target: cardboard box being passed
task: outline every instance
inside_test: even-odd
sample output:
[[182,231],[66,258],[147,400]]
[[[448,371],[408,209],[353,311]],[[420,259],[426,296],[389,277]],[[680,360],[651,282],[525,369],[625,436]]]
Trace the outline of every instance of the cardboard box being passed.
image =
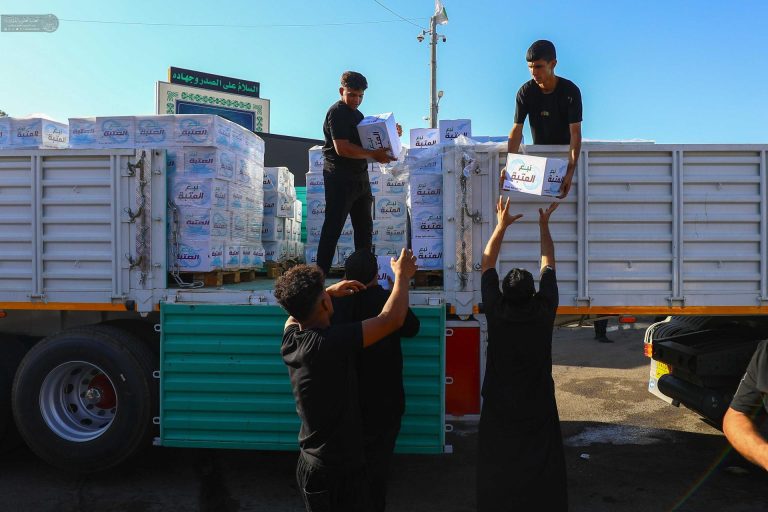
[[559,196],[560,188],[567,171],[568,161],[564,159],[548,158],[510,153],[507,157],[507,164],[502,189],[506,191],[517,191],[529,194],[543,196]]
[[390,148],[390,153],[397,158],[400,154],[402,147],[400,139],[397,133],[396,123],[392,113],[386,113],[373,116],[367,116],[359,123],[357,127],[361,142],[362,147],[369,150],[373,150],[381,148]]

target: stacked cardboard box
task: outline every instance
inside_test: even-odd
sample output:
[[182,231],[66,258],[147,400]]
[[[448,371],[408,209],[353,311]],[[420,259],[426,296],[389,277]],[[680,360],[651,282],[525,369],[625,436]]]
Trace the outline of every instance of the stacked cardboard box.
[[405,164],[409,177],[408,199],[411,215],[411,224],[412,248],[417,258],[418,269],[433,270],[442,270],[443,264],[443,194],[442,159],[439,150],[431,148],[427,149],[415,148],[409,150],[405,156]]
[[371,164],[372,168],[369,172],[369,178],[374,199],[374,220],[373,239],[374,251],[377,256],[399,255],[401,249],[408,246],[407,227],[407,207],[408,175],[404,173],[395,174],[383,171],[378,164]]
[[19,118],[13,117],[0,117],[0,149],[60,149],[68,147],[69,129],[67,125],[42,117]]
[[262,268],[264,261],[264,251],[261,241],[263,208],[264,142],[252,132],[221,117],[210,115],[169,115],[165,116],[131,116],[80,118],[70,118],[71,134],[69,147],[84,149],[115,148],[133,149],[144,148],[166,149],[166,168],[169,205],[169,267],[182,272],[205,272],[214,270]]
[[265,248],[267,261],[279,261],[298,258],[303,254],[303,247],[300,240],[301,232],[301,203],[297,200],[293,174],[285,167],[267,167],[265,171],[263,180],[264,200],[264,215],[262,231],[262,238]]

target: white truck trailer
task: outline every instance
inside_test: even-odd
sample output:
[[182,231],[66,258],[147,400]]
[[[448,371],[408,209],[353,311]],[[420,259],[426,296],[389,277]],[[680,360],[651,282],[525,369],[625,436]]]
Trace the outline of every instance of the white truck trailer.
[[[256,449],[295,449],[298,424],[287,375],[278,354],[284,315],[273,299],[269,279],[214,288],[187,289],[169,283],[165,158],[161,150],[0,150],[0,413],[0,435],[7,446],[17,430],[34,452],[52,464],[79,472],[114,467],[146,445]],[[551,222],[557,258],[561,315],[700,315],[755,319],[768,312],[766,209],[766,145],[667,145],[663,144],[584,144],[573,189]],[[480,256],[494,224],[499,172],[507,157],[503,144],[468,144],[442,147],[444,178],[444,286],[412,289],[411,304],[423,322],[420,337],[404,343],[407,408],[398,450],[433,454],[445,450],[446,399],[457,386],[479,391],[484,349],[460,364],[480,370],[466,373],[471,383],[445,371],[451,367],[446,337],[461,325],[477,332],[480,345],[486,333],[480,293]],[[538,209],[547,199],[514,193],[514,210],[526,215],[509,230],[500,255],[500,273],[518,265],[539,273]],[[564,157],[567,146],[528,146],[529,154]]]

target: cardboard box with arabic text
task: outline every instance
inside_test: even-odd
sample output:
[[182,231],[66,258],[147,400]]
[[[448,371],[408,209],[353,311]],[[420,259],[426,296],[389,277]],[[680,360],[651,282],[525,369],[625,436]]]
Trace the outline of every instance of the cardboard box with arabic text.
[[399,156],[402,149],[401,141],[397,133],[396,123],[392,113],[386,113],[373,116],[367,116],[359,123],[357,127],[361,142],[362,147],[369,150],[373,150],[381,148],[390,148],[390,154],[396,158]]
[[567,171],[568,161],[564,159],[548,158],[510,153],[507,157],[506,170],[502,189],[506,191],[517,191],[534,195],[555,197],[560,194],[560,188]]
[[411,148],[425,148],[438,145],[440,144],[440,131],[436,128],[415,128],[410,130],[410,144]]

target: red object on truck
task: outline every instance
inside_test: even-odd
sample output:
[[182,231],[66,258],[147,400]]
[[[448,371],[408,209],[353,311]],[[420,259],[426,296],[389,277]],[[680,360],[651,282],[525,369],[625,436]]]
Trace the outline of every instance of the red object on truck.
[[479,324],[472,322],[446,322],[446,392],[446,414],[460,416],[480,413],[480,329]]

